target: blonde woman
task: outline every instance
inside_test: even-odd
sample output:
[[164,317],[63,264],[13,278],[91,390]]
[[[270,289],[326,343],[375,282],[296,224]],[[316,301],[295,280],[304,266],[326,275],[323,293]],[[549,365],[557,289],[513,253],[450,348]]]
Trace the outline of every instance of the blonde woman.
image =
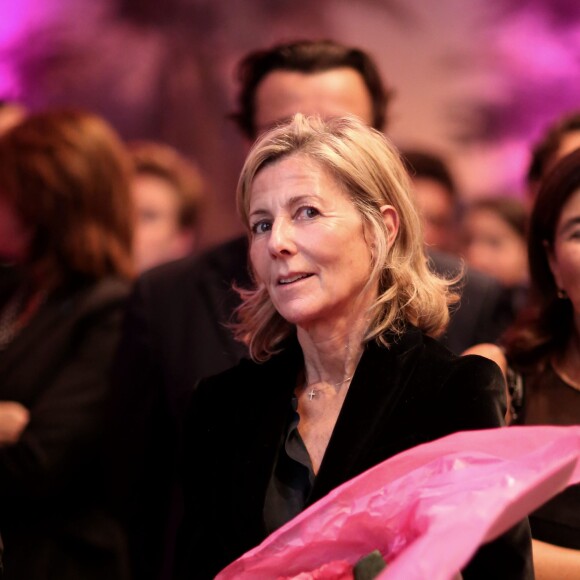
[[[326,121],[297,114],[292,121],[263,135],[251,150],[242,171],[237,194],[238,209],[248,232],[254,287],[242,290],[236,333],[248,348],[252,358],[221,374],[200,382],[192,399],[186,423],[185,452],[185,518],[179,541],[179,578],[212,578],[218,571],[332,489],[396,453],[455,431],[502,426],[505,407],[502,374],[495,364],[481,357],[457,357],[435,340],[449,321],[448,305],[456,299],[447,280],[440,279],[429,270],[424,253],[420,219],[409,194],[409,180],[396,150],[382,134],[350,116]],[[525,523],[480,551],[464,571],[464,577],[531,578],[529,529]]]

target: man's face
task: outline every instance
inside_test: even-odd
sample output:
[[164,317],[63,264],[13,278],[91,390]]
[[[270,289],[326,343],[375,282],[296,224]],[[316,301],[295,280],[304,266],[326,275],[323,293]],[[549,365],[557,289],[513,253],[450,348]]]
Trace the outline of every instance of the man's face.
[[258,135],[278,123],[289,119],[298,112],[308,115],[318,114],[325,118],[337,117],[349,114],[357,115],[365,123],[372,125],[373,118],[371,97],[360,73],[351,68],[345,67],[321,72],[308,73],[280,70],[273,71],[264,78],[258,87],[256,93],[255,124]]

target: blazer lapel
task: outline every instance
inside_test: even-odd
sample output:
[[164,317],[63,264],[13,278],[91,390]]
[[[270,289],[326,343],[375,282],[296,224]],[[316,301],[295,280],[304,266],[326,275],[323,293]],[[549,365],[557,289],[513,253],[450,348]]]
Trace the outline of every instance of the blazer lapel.
[[243,448],[237,458],[236,471],[238,475],[235,485],[230,487],[232,508],[236,507],[240,516],[237,520],[241,536],[248,536],[254,528],[259,530],[258,535],[265,536],[265,531],[262,514],[267,487],[271,477],[278,449],[286,430],[288,416],[291,410],[291,399],[295,388],[296,374],[303,361],[301,352],[297,345],[286,346],[283,353],[254,369],[248,377],[255,395],[252,401],[252,420],[248,422],[241,444]]
[[388,426],[397,410],[398,403],[404,395],[412,375],[408,368],[408,361],[422,345],[422,334],[416,329],[411,329],[388,349],[373,342],[367,345],[359,363],[315,481],[309,503],[321,498],[334,488],[362,472],[370,466],[365,459],[374,448],[376,439]]

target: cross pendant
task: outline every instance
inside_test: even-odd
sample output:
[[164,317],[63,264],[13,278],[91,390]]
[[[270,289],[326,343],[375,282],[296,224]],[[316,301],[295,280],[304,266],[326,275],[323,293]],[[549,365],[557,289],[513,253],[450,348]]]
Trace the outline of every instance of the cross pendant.
[[308,391],[308,395],[310,401],[311,400],[316,396],[316,392],[313,387],[309,393]]

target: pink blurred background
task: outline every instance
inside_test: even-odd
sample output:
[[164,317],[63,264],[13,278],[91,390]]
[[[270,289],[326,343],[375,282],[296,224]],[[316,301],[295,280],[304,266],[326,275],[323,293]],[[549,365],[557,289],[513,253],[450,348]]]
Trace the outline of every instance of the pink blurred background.
[[240,230],[233,203],[235,184],[245,154],[244,142],[226,116],[233,108],[235,96],[234,64],[247,52],[280,41],[301,38],[330,38],[367,49],[378,61],[386,81],[395,91],[388,133],[400,147],[422,147],[442,153],[449,162],[465,198],[499,194],[522,196],[530,145],[554,118],[580,105],[580,2],[573,0],[357,0],[179,0],[2,0],[0,7],[0,97],[20,100],[33,110],[55,105],[77,105],[95,110],[113,123],[125,138],[152,138],[166,141],[197,160],[206,176],[211,197],[202,233],[202,247],[236,235]]

